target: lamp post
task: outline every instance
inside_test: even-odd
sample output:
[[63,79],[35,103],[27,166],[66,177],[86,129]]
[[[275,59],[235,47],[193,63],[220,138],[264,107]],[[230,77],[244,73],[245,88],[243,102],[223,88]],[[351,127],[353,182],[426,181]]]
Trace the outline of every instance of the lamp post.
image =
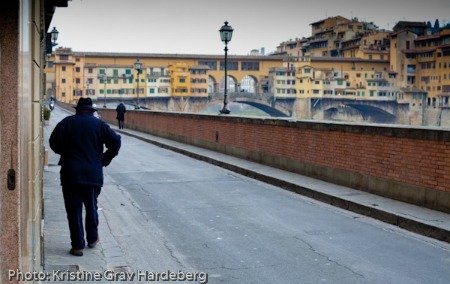
[[136,90],[137,96],[137,103],[135,107],[135,109],[140,109],[139,100],[139,76],[142,70],[142,64],[138,58],[137,60],[134,64],[134,67],[137,73],[137,86]]
[[224,22],[225,25],[220,28],[222,29],[219,30],[221,38],[225,45],[224,52],[225,50],[225,56],[224,60],[225,65],[224,67],[225,75],[225,79],[224,98],[223,107],[220,111],[221,114],[228,114],[231,112],[230,111],[227,107],[228,102],[227,99],[227,55],[228,49],[227,45],[231,40],[233,32],[233,27],[229,26],[227,21]]

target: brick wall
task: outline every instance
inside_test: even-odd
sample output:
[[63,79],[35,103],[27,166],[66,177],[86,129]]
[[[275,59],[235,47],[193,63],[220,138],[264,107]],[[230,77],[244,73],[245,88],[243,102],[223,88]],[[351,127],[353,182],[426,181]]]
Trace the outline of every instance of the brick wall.
[[[415,128],[409,127],[365,125],[272,119],[246,118],[239,117],[141,111],[128,111],[126,115],[126,127],[233,155],[343,185],[444,211],[450,213],[450,131],[434,128]],[[104,110],[101,117],[110,122],[115,123],[115,111]]]

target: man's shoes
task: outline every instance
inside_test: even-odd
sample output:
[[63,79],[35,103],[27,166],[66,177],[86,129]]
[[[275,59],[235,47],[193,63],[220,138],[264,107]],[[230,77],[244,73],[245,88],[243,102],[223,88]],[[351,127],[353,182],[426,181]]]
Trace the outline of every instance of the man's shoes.
[[72,248],[70,251],[70,254],[76,256],[83,256],[83,249],[76,249]]
[[96,241],[92,243],[88,243],[88,247],[91,248],[95,248],[99,241],[99,239],[98,237]]

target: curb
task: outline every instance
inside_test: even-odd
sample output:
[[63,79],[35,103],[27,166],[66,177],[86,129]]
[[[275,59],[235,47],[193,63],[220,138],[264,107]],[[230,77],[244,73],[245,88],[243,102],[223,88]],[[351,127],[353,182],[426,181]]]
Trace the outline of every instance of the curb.
[[406,230],[425,236],[449,243],[450,243],[450,231],[446,229],[438,227],[428,224],[390,212],[366,205],[347,200],[333,195],[317,191],[313,189],[301,186],[272,176],[268,176],[249,169],[238,166],[212,158],[208,156],[192,152],[154,140],[121,130],[115,129],[119,133],[138,139],[165,149],[173,151],[190,157],[199,160],[204,161],[209,163],[243,175],[290,191],[319,201],[343,209],[359,214],[370,217],[389,224],[394,225]]

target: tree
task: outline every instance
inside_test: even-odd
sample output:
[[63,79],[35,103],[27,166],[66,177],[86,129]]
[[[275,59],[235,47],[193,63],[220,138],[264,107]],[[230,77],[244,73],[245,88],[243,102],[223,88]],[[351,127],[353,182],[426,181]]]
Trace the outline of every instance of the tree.
[[427,24],[427,29],[430,31],[432,31],[433,27],[432,29],[432,25],[430,21],[427,21],[426,26]]
[[433,33],[438,33],[440,28],[439,20],[437,19],[436,18],[433,29]]

